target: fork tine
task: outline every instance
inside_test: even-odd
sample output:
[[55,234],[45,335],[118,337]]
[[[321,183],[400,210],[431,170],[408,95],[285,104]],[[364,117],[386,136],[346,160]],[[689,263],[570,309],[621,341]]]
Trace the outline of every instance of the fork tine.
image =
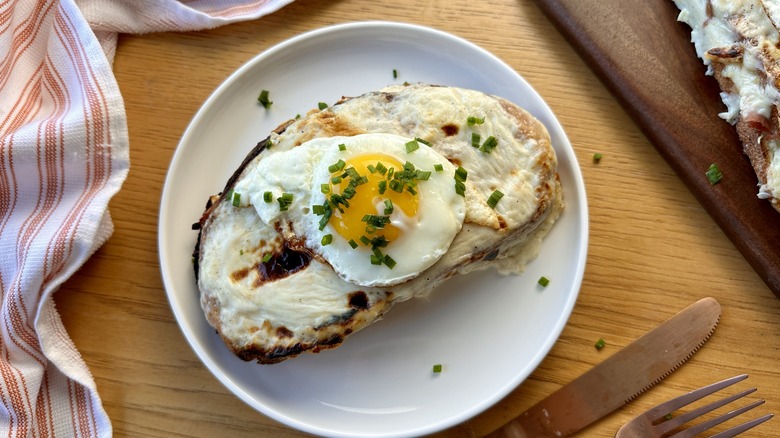
[[759,400],[743,407],[736,409],[692,427],[678,434],[674,435],[675,438],[687,438],[692,437],[728,420],[735,417],[756,407],[763,404],[765,400]]
[[647,412],[651,421],[655,421],[680,408],[722,389],[732,385],[747,378],[748,374],[742,374],[698,389],[663,403]]
[[[756,391],[756,388],[751,388],[740,393],[726,397],[673,418],[658,425],[657,430],[662,434],[666,433],[694,419]],[[740,413],[736,411],[732,411],[717,418],[722,420],[713,423],[706,427],[701,427],[714,420],[702,423],[690,429],[685,433],[681,433],[675,436],[683,437],[688,436],[693,436],[698,433],[708,429]]]
[[712,436],[711,438],[731,438],[760,424],[772,418],[773,414],[770,413],[763,416],[747,422]]

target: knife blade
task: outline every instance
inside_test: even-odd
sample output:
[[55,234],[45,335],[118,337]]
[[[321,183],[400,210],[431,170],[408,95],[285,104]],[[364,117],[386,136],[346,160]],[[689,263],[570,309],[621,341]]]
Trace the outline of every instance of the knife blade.
[[720,305],[713,297],[700,300],[684,309],[541,401],[487,437],[492,438],[506,437],[519,438],[544,437],[564,437],[578,431],[629,402],[673,372],[697,351],[712,334],[720,318]]

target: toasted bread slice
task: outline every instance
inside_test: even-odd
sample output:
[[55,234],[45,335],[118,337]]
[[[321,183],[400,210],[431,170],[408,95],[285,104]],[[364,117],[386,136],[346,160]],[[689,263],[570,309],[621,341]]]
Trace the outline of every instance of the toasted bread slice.
[[[558,164],[546,128],[526,111],[505,99],[466,89],[418,84],[392,87],[353,98],[345,98],[331,107],[285,123],[257,145],[229,179],[221,195],[212,196],[199,223],[200,233],[195,251],[197,276],[203,310],[209,323],[215,327],[227,346],[240,358],[266,364],[276,363],[303,353],[336,347],[349,335],[379,320],[395,303],[428,294],[440,283],[456,274],[493,266],[502,273],[521,272],[526,263],[538,254],[542,240],[563,210],[562,191],[556,169]],[[226,196],[264,157],[296,147],[314,138],[357,135],[379,132],[424,139],[447,160],[468,169],[465,220],[446,253],[437,262],[413,279],[388,287],[363,287],[344,281],[323,258],[301,245],[301,239],[275,223],[265,224],[253,208],[233,206]],[[500,144],[489,153],[472,147],[472,132],[477,129],[484,139],[493,134]],[[505,195],[494,209],[485,203],[492,192],[498,189]],[[470,127],[467,121],[470,115],[485,118],[484,124]]]
[[692,30],[692,41],[695,45],[697,53],[708,67],[707,72],[716,78],[722,91],[721,96],[727,108],[720,116],[735,126],[745,153],[750,161],[758,180],[758,197],[769,201],[776,210],[780,211],[780,130],[780,118],[777,107],[780,100],[780,37],[777,25],[780,21],[780,3],[759,0],[708,1],[704,0],[674,0],[680,12],[678,19],[688,24]]

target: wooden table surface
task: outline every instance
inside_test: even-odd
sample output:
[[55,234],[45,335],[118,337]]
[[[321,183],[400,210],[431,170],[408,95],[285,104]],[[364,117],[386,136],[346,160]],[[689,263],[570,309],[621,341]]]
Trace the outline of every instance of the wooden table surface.
[[[434,27],[470,40],[498,56],[528,80],[555,112],[575,149],[584,178],[590,212],[590,236],[588,260],[579,298],[561,337],[534,373],[507,397],[479,415],[440,434],[444,436],[468,437],[485,435],[687,305],[705,296],[715,297],[722,305],[721,322],[711,339],[688,362],[649,392],[583,431],[582,436],[611,437],[621,425],[651,405],[705,384],[747,371],[750,384],[760,389],[751,399],[765,398],[767,403],[757,411],[780,413],[780,300],[772,294],[615,100],[531,0],[362,2],[354,0],[299,0],[257,21],[235,24],[204,32],[120,36],[114,68],[127,110],[130,139],[131,170],[123,188],[109,205],[116,231],[109,240],[54,296],[66,327],[92,372],[117,436],[253,436],[306,436],[252,409],[225,389],[196,357],[175,321],[162,284],[158,261],[157,234],[159,202],[166,172],[181,135],[198,108],[221,81],[250,58],[285,39],[316,28],[350,21],[388,19]],[[775,418],[745,436],[780,436],[780,419]],[[598,352],[593,345],[598,338],[605,338],[607,347]],[[600,164],[591,160],[595,152],[604,154]]]

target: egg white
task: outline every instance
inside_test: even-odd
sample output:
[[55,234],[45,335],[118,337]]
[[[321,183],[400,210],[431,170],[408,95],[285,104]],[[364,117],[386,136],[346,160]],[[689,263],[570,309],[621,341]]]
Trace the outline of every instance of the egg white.
[[[455,166],[433,149],[421,144],[419,149],[408,152],[405,144],[413,139],[391,134],[375,133],[344,137],[316,138],[290,150],[268,154],[247,178],[241,180],[233,190],[241,195],[241,203],[254,206],[261,220],[271,226],[278,223],[280,229],[291,232],[292,238],[305,239],[305,246],[328,262],[341,278],[350,283],[370,287],[382,287],[401,283],[419,275],[442,257],[463,225],[466,209],[465,198],[456,193],[454,180]],[[354,248],[328,223],[323,230],[319,230],[321,217],[312,213],[312,205],[323,205],[327,196],[320,191],[321,184],[327,184],[332,176],[327,167],[339,160],[347,162],[351,159],[368,153],[379,153],[392,156],[402,163],[411,162],[417,169],[431,171],[431,178],[418,182],[419,209],[415,217],[407,217],[397,208],[391,216],[391,223],[401,229],[401,235],[381,251],[396,261],[395,266],[375,265],[370,262],[371,249],[363,245]],[[287,211],[282,211],[277,200],[284,193],[293,194],[293,200]],[[322,236],[332,234],[332,243],[322,245]],[[266,192],[272,192],[272,202],[265,202],[262,195]],[[443,171],[434,171],[434,165],[442,165]],[[377,214],[377,211],[366,211],[359,214]],[[344,151],[338,147],[345,144]]]

